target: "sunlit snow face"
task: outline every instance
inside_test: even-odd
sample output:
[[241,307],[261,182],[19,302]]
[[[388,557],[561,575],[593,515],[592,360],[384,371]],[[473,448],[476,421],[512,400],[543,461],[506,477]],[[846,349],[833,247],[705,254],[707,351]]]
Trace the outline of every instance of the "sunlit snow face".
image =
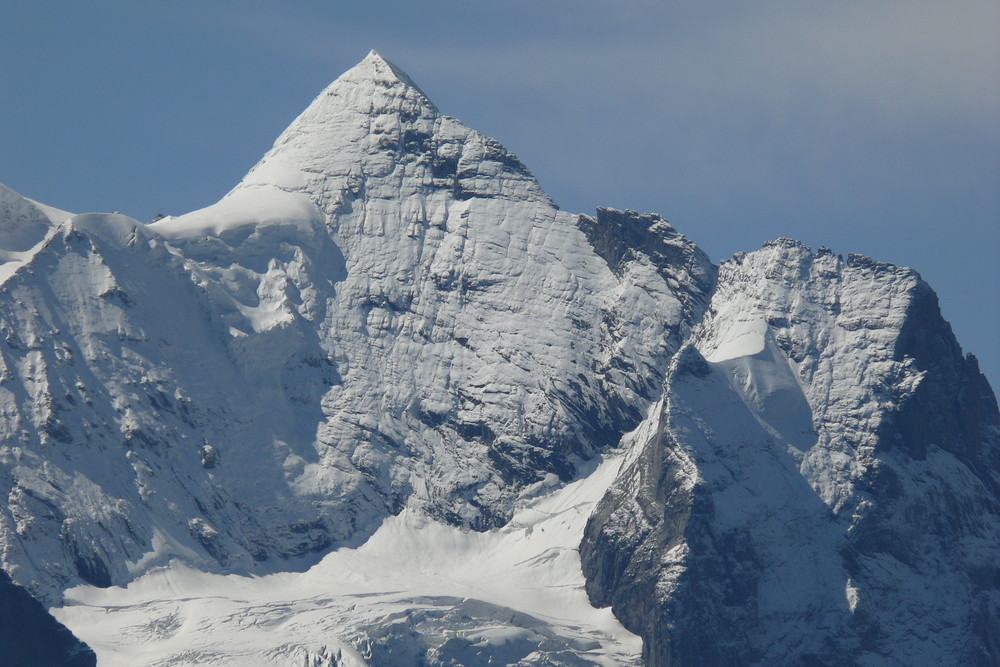
[[[398,650],[416,651],[431,648],[464,664],[488,658],[499,663],[512,663],[531,655],[545,656],[571,650],[603,666],[637,664],[642,641],[619,625],[608,609],[593,609],[587,599],[576,546],[591,511],[617,473],[622,459],[611,456],[580,481],[560,488],[556,478],[538,484],[525,498],[507,527],[481,534],[436,523],[411,510],[387,519],[362,547],[336,550],[306,572],[277,574],[259,578],[202,574],[178,561],[165,568],[154,570],[125,588],[80,587],[67,592],[67,604],[52,612],[97,651],[103,665],[133,665],[175,660],[237,659],[245,665],[339,653],[345,664],[366,664],[362,652],[378,636],[399,636]],[[419,632],[421,647],[405,645],[402,634]]]

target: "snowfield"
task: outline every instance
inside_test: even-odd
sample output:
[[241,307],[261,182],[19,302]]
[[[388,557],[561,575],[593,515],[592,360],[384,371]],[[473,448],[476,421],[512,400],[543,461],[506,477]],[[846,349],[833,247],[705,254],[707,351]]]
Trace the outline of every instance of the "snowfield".
[[407,664],[406,655],[419,659],[407,636],[414,634],[443,661],[454,660],[454,664],[640,664],[641,640],[621,626],[608,609],[595,609],[587,602],[577,546],[587,518],[619,471],[621,454],[606,458],[582,479],[560,487],[554,476],[529,489],[510,523],[501,529],[478,533],[438,523],[411,509],[389,518],[359,547],[337,549],[308,570],[255,577],[206,574],[176,559],[169,566],[154,568],[125,587],[99,588],[81,585],[66,592],[66,605],[51,612],[97,652],[100,664],[115,667],[192,664],[245,665],[342,665]]

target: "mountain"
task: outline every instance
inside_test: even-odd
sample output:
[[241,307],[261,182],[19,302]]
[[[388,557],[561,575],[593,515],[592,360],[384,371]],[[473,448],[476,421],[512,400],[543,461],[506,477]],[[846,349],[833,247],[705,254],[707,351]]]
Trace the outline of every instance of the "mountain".
[[626,626],[645,637],[644,653],[652,664],[998,664],[997,640],[1000,529],[998,495],[998,425],[996,400],[972,357],[964,359],[929,287],[915,272],[854,255],[845,261],[824,248],[815,254],[795,241],[782,239],[721,264],[717,289],[699,330],[673,360],[663,397],[630,464],[598,506],[589,523],[581,550],[590,598],[597,604],[612,604]]
[[238,185],[213,207],[144,224],[119,214],[69,215],[0,189],[0,485],[9,499],[0,517],[0,563],[110,664],[488,664],[631,664],[641,656],[650,664],[908,664],[917,656],[982,665],[1000,661],[992,630],[1000,620],[1000,416],[991,390],[971,357],[963,357],[929,287],[911,270],[780,240],[718,266],[660,216],[601,208],[592,216],[560,212],[516,155],[439,111],[402,71],[374,52],[322,92]]

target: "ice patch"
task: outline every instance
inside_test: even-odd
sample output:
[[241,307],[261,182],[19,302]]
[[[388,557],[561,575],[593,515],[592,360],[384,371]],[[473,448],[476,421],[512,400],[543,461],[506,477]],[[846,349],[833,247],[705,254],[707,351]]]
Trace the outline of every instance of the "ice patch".
[[242,230],[248,235],[255,231],[273,236],[312,237],[315,233],[317,223],[323,224],[324,216],[306,194],[288,192],[274,187],[253,187],[232,193],[215,204],[182,216],[165,218],[148,226],[152,230],[169,241],[173,242],[196,240],[211,236],[227,239],[225,234],[236,235]]
[[762,319],[755,319],[735,322],[712,350],[700,350],[707,361],[717,363],[737,358],[755,355],[763,351],[765,347],[765,335],[768,329],[766,322]]
[[[794,363],[780,348],[765,324],[765,331],[759,336],[762,348],[753,354],[736,357],[729,357],[715,363],[719,368],[723,369],[731,384],[767,431],[800,451],[808,450],[816,443],[817,433],[814,428],[812,411],[799,381]],[[732,344],[727,351],[734,352],[737,346]],[[746,334],[740,340],[747,341],[751,335]],[[747,345],[747,349],[756,346],[756,339],[753,346]]]

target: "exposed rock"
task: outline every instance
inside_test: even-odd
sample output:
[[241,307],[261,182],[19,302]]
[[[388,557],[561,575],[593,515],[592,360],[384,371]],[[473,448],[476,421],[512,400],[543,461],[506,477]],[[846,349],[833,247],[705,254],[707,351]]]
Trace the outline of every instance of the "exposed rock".
[[[560,212],[524,166],[500,144],[441,114],[405,75],[374,52],[321,93],[232,192],[209,208],[145,225],[119,214],[90,214],[71,217],[0,288],[0,326],[10,341],[0,355],[7,378],[0,388],[0,489],[10,497],[8,513],[0,513],[0,557],[32,591],[54,602],[62,589],[80,580],[101,585],[127,583],[141,560],[145,569],[181,556],[203,568],[239,572],[266,572],[371,530],[385,517],[410,505],[444,521],[481,530],[506,524],[520,490],[550,475],[569,481],[584,462],[634,428],[658,394],[668,362],[707,303],[716,270],[702,252],[660,218],[602,209],[595,220]],[[637,235],[649,241],[618,258],[603,257],[591,245],[622,247]]]
[[1000,622],[1000,589],[995,564],[1000,548],[1000,504],[997,483],[1000,423],[995,398],[972,360],[963,358],[928,286],[912,271],[853,256],[844,264],[830,253],[813,254],[799,243],[782,240],[723,264],[717,290],[694,343],[675,358],[659,411],[652,415],[645,444],[593,514],[580,551],[594,604],[611,604],[626,626],[643,635],[650,665],[748,664],[909,664],[931,662],[988,665],[1000,661],[993,630]]
[[0,570],[0,656],[5,667],[84,667],[96,665],[96,655],[82,643],[65,627],[57,622],[27,591],[13,583],[5,571]]

